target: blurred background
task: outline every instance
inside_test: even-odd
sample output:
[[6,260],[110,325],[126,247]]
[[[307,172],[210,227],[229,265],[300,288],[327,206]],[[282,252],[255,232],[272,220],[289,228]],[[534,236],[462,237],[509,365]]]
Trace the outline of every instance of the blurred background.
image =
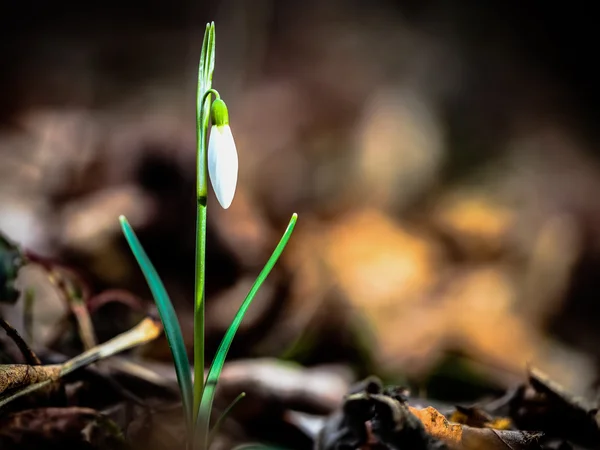
[[[210,193],[207,268],[208,353],[212,355],[231,318],[295,211],[300,215],[296,231],[281,261],[253,305],[231,350],[231,358],[271,356],[310,365],[342,365],[357,377],[374,373],[391,382],[408,383],[423,394],[451,400],[499,391],[522,379],[530,363],[579,394],[594,388],[599,370],[600,341],[600,177],[596,123],[600,110],[593,15],[574,4],[553,7],[548,2],[409,0],[198,1],[144,2],[91,1],[78,4],[57,0],[50,2],[3,1],[0,18],[0,231],[30,251],[67,264],[83,277],[92,293],[115,288],[151,304],[150,294],[120,231],[117,217],[124,213],[138,232],[176,304],[191,350],[195,227],[195,85],[205,22],[215,20],[217,49],[214,85],[228,105],[240,162],[238,189],[232,207],[224,212]],[[46,347],[66,308],[48,293],[35,305],[34,347]],[[101,341],[131,326],[118,304],[93,318]],[[170,355],[164,338],[146,349],[147,356],[168,363]],[[44,282],[35,271],[22,271],[21,287]],[[22,302],[2,307],[18,326]]]

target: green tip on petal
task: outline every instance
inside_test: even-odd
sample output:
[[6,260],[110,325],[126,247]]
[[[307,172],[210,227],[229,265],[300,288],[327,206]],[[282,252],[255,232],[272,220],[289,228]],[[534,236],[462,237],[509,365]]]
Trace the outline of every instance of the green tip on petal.
[[211,113],[213,125],[220,127],[220,126],[224,126],[229,124],[229,116],[227,107],[225,103],[222,99],[218,98],[212,103]]

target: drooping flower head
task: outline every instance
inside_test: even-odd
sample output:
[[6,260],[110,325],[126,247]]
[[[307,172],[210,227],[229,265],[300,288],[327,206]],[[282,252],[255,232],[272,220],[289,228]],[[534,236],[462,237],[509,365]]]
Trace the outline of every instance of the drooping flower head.
[[210,180],[217,199],[222,207],[226,210],[231,205],[236,189],[238,173],[238,157],[235,142],[229,124],[229,117],[227,107],[224,101],[218,98],[213,102],[211,110],[212,122],[208,147],[208,168]]

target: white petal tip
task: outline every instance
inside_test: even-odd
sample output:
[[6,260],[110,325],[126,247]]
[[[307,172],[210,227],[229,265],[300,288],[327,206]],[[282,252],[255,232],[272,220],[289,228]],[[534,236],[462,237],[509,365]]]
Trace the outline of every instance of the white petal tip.
[[223,209],[227,209],[231,206],[232,200],[231,200],[228,202],[223,201],[218,199],[220,204]]

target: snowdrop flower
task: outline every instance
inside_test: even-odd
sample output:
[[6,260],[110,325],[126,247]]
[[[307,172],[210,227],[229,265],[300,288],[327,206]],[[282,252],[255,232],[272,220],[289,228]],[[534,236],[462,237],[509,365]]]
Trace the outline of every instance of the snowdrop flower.
[[217,199],[222,207],[226,210],[231,204],[234,196],[237,183],[238,171],[238,157],[235,144],[229,124],[228,110],[225,103],[220,99],[216,99],[211,106],[212,124],[208,146],[208,168],[210,180]]

